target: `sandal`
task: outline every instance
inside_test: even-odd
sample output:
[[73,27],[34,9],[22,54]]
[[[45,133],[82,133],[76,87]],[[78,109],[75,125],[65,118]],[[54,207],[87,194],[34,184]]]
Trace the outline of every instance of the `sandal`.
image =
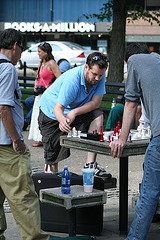
[[32,145],[32,147],[39,147],[43,146],[43,142],[40,141]]

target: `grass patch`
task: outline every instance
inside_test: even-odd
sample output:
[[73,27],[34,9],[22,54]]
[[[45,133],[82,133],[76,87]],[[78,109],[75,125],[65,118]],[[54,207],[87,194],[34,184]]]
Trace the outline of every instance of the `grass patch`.
[[[100,107],[107,108],[111,108],[112,102],[108,101],[102,101],[100,105]],[[117,98],[117,95],[113,94],[104,94],[104,97],[113,98]]]
[[[21,99],[24,100],[29,97],[33,95],[31,94],[24,94],[23,92],[22,97]],[[31,90],[29,91],[34,91],[34,89],[32,88],[29,89],[25,88],[21,88],[21,90],[26,91]]]

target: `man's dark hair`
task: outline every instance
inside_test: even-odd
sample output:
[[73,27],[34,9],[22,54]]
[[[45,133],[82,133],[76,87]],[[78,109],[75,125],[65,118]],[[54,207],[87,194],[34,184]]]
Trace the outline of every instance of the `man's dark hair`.
[[129,57],[135,54],[149,54],[150,52],[146,44],[137,43],[133,43],[129,45],[128,45],[125,52],[125,61],[127,62]]
[[88,64],[89,68],[93,68],[91,67],[96,64],[98,65],[100,69],[103,69],[108,67],[108,60],[107,56],[99,52],[95,52],[91,53],[90,55],[88,55],[87,59],[86,64]]
[[10,28],[8,29],[6,29],[0,33],[0,49],[11,49],[14,43],[17,42],[18,45],[22,45],[23,38],[21,32],[16,30],[17,29]]

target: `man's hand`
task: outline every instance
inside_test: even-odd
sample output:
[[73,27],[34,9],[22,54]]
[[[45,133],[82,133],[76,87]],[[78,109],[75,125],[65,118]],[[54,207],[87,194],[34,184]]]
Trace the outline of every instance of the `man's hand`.
[[112,141],[109,145],[109,146],[111,149],[111,153],[114,158],[116,158],[114,157],[120,158],[122,154],[122,152],[125,146],[125,141],[118,139],[120,140]]
[[67,113],[65,117],[69,119],[70,119],[70,124],[74,121],[77,115],[76,112],[77,112],[76,109],[72,109],[68,114]]
[[24,152],[25,148],[25,146],[23,142],[19,139],[13,142],[13,148],[16,153],[20,154]]
[[70,126],[71,122],[70,119],[64,116],[61,120],[59,124],[59,129],[63,132],[67,132],[67,133],[71,131],[71,127]]

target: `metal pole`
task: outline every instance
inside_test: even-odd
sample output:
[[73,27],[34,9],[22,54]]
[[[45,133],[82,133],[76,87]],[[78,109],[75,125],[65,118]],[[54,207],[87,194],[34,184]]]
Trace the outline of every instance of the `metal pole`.
[[119,165],[120,170],[119,175],[119,226],[120,234],[127,234],[128,230],[128,157],[121,157],[119,161],[120,161],[120,167]]

